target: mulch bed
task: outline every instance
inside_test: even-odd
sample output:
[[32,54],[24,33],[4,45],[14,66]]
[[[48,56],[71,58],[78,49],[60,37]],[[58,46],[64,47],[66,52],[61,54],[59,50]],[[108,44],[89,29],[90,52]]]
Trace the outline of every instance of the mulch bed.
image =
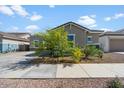
[[89,60],[80,62],[83,63],[124,63],[124,55],[123,54],[111,53],[106,53],[104,54],[102,59],[96,58],[94,57]]
[[124,55],[115,53],[106,53],[102,56],[104,57],[101,59],[97,57],[91,57],[88,59],[82,59],[81,62],[76,62],[70,57],[59,58],[59,62],[57,58],[43,57],[45,58],[40,57],[33,59],[30,61],[32,64],[58,64],[69,63],[73,64],[71,63],[76,64],[80,64],[78,63],[82,64],[93,63],[99,63],[97,64],[102,63],[124,63]]
[[[76,79],[0,79],[0,87],[3,88],[107,88],[107,86],[108,82],[109,82],[115,78],[89,78],[91,79],[87,78],[89,79],[85,78],[79,79],[74,78]],[[124,78],[120,78],[121,82],[123,82],[124,80]]]

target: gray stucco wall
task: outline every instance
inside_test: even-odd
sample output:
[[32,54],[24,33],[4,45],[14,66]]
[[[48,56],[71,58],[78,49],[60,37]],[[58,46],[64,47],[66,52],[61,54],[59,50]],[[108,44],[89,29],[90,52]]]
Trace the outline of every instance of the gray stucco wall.
[[92,36],[92,43],[98,43],[99,41],[99,34],[101,33],[87,33],[87,36]]
[[84,46],[86,43],[86,31],[72,24],[69,24],[65,26],[65,32],[66,30],[68,34],[75,34],[75,44],[80,46]]

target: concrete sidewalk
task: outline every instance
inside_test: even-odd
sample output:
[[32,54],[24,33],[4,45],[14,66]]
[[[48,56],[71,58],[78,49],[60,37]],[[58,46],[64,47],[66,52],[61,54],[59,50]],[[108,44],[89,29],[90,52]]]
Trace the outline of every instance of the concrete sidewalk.
[[98,78],[103,77],[118,77],[116,76],[120,77],[124,77],[124,64],[75,64],[75,65],[64,67],[61,65],[56,66],[58,67],[57,70],[56,78],[93,78],[100,77]]
[[27,68],[23,69],[10,69],[6,67],[7,68],[0,68],[0,78],[93,78],[100,77],[98,78],[109,77],[124,77],[124,64],[59,64],[55,65],[47,64],[42,64],[38,66],[31,66]]

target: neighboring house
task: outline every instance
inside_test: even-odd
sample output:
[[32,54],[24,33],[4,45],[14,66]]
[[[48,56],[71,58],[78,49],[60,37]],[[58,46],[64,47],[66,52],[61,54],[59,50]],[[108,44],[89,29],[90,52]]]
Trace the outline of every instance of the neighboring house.
[[101,49],[102,48],[104,52],[123,52],[124,50],[124,32],[123,34],[124,30],[122,31],[110,32],[106,32],[100,35],[99,41],[101,45]]
[[95,45],[99,47],[100,43],[99,42],[99,35],[105,31],[101,30],[95,30],[89,29],[78,24],[73,22],[70,22],[63,24],[52,29],[56,29],[60,27],[64,27],[65,31],[67,31],[68,35],[68,39],[72,41],[74,41],[75,44],[82,47],[83,46],[88,44],[89,45]]
[[31,35],[31,34],[23,32],[8,32],[8,34],[11,34],[19,38],[30,39]]
[[120,29],[120,30],[115,31],[119,33],[124,33],[124,29]]
[[30,42],[30,34],[28,33],[10,33],[0,32],[0,52],[4,53],[4,52],[19,51],[25,51],[29,50]]
[[[34,35],[31,35],[30,39],[30,41],[31,39],[30,50],[34,50],[38,48],[38,44],[41,40],[42,42],[41,38],[38,37]],[[33,42],[34,42],[34,43],[33,44]]]

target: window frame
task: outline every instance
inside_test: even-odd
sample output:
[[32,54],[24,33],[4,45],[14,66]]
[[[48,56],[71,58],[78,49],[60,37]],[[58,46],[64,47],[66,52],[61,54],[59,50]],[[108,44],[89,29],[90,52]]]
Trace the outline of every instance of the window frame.
[[73,40],[74,38],[73,43],[73,48],[75,45],[75,34],[68,34],[67,37],[69,36],[73,36]]
[[[94,37],[91,36],[87,36],[87,43],[92,43],[93,42],[92,38]],[[89,41],[88,38],[92,39]]]
[[69,34],[66,36],[73,36],[74,41],[73,39],[74,44],[75,42],[75,34]]

